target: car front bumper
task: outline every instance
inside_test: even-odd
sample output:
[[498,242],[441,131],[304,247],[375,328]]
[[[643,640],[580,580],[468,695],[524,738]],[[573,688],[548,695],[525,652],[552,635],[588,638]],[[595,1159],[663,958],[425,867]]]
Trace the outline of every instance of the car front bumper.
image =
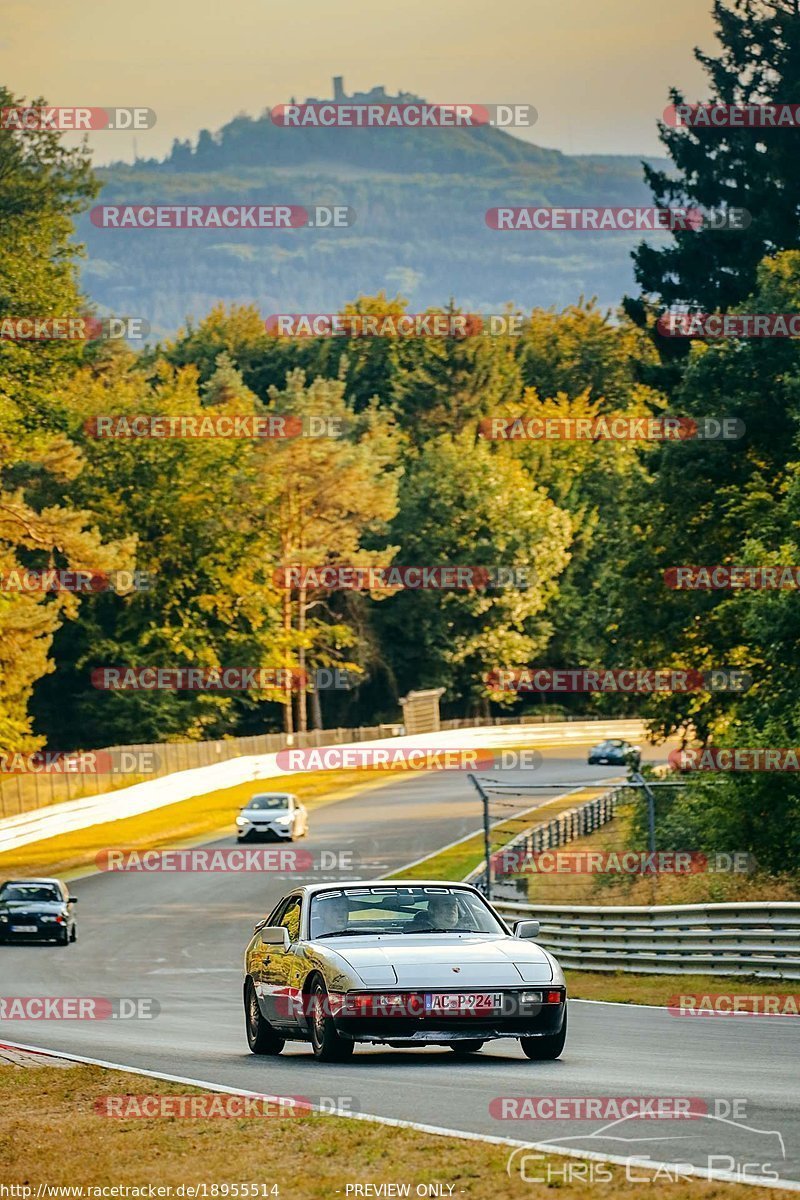
[[238,829],[238,837],[239,841],[251,840],[288,841],[293,839],[293,826],[281,827],[268,826],[260,827],[250,826]]
[[419,1016],[391,1015],[352,1016],[341,1011],[332,1013],[337,1032],[341,1037],[358,1042],[447,1044],[465,1040],[487,1040],[499,1038],[544,1037],[560,1033],[566,1010],[566,994],[559,1003],[520,1005],[514,995],[504,997],[503,1009],[488,1013],[453,1016],[428,1014]]
[[65,924],[49,923],[45,925],[38,925],[36,929],[25,932],[16,931],[5,925],[0,925],[0,942],[8,942],[41,941],[58,940],[62,935],[64,930],[70,928]]

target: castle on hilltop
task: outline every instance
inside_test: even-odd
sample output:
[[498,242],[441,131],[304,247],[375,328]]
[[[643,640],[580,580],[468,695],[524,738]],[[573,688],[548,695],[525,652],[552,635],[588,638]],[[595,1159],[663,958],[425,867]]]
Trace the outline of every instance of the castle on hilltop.
[[[422,98],[408,92],[400,92],[396,95],[388,95],[383,85],[374,86],[369,92],[357,92],[350,96],[346,95],[344,88],[344,80],[342,76],[334,76],[333,81],[333,103],[398,103],[421,102]],[[322,100],[310,97],[305,100],[306,104],[329,103],[332,98],[328,97]],[[296,103],[293,97],[292,104]]]

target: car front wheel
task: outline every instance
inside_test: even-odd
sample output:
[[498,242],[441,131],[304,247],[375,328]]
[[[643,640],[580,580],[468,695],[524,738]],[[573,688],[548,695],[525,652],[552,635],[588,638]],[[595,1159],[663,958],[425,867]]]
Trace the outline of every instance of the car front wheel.
[[319,1061],[328,1062],[342,1062],[350,1058],[354,1050],[354,1042],[340,1037],[336,1030],[330,1008],[328,994],[322,980],[316,979],[311,991],[310,1018],[309,1022],[312,1047],[315,1058]]
[[245,1019],[248,1044],[252,1053],[259,1055],[274,1056],[280,1054],[285,1044],[285,1040],[279,1036],[266,1020],[261,1013],[255,988],[252,980],[248,980],[245,989]]
[[562,1029],[556,1034],[539,1037],[521,1038],[520,1043],[523,1051],[527,1058],[534,1061],[551,1061],[559,1058],[564,1048],[567,1034],[567,1014],[565,1010]]

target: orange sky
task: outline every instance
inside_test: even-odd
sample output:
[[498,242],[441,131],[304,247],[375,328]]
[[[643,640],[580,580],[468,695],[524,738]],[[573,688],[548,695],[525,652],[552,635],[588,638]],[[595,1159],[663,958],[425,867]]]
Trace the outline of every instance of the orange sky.
[[[192,137],[204,126],[214,129],[239,112],[258,113],[267,105],[298,97],[330,95],[332,74],[343,74],[348,92],[383,83],[391,93],[401,88],[440,102],[529,102],[540,112],[537,125],[524,137],[572,153],[659,153],[655,124],[666,103],[668,86],[678,84],[692,100],[707,96],[703,75],[692,56],[693,46],[714,47],[709,0],[553,0],[405,0],[395,5],[386,0],[293,0],[282,4],[266,0],[142,0],[124,4],[119,0],[4,0],[0,32],[0,78],[18,94],[43,95],[54,105],[141,105],[157,110],[156,128],[138,134],[139,156],[163,155],[175,137]],[[133,158],[130,133],[106,132],[92,135],[97,162]]]

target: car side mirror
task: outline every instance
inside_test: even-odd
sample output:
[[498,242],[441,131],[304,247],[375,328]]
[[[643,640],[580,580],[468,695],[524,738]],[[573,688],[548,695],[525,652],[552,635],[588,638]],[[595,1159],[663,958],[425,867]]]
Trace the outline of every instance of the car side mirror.
[[538,937],[540,930],[540,922],[535,920],[522,920],[516,922],[514,926],[514,936],[523,939],[532,939]]
[[74,904],[78,902],[78,898],[76,897],[69,897],[67,901],[68,904]]
[[290,943],[289,933],[285,926],[265,926],[261,930],[261,939],[262,944],[270,946],[278,946],[282,947],[284,951],[288,950]]

